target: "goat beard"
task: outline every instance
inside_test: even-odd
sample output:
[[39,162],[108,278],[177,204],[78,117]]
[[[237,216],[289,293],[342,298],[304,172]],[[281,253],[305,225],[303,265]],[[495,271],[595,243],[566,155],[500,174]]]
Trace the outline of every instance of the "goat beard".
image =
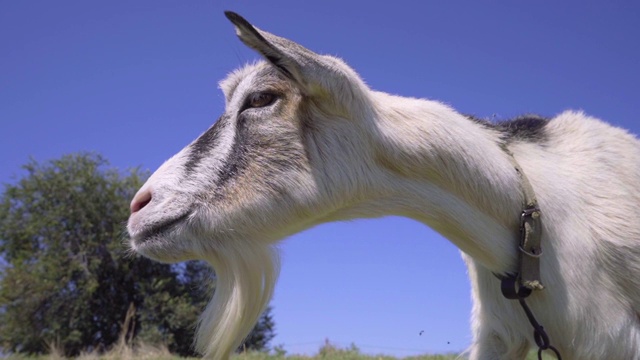
[[207,252],[205,260],[214,268],[216,275],[216,283],[213,296],[200,318],[196,333],[195,347],[197,351],[203,354],[207,359],[222,360],[228,359],[233,351],[239,347],[241,343],[248,335],[271,299],[279,272],[279,257],[273,246],[256,242],[243,242],[243,247],[237,244],[228,244],[223,248],[219,248],[214,252]]

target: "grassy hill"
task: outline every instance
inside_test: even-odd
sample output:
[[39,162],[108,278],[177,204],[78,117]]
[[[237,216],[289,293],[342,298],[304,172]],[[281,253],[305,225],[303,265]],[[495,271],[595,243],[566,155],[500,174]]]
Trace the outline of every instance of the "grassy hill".
[[[270,353],[262,352],[247,352],[234,355],[231,360],[398,360],[399,358],[387,355],[376,355],[364,354],[354,345],[347,348],[339,348],[327,342],[319,349],[317,354],[312,356],[302,355],[290,355],[277,348]],[[142,344],[134,346],[120,344],[104,354],[89,353],[80,355],[76,360],[188,360],[197,358],[185,358],[172,355],[166,348]],[[426,355],[403,357],[402,360],[445,360],[464,359],[465,357],[455,354],[424,354]],[[31,357],[16,355],[7,356],[6,360],[65,360],[56,349],[52,348],[51,354],[43,356]],[[537,360],[537,354],[533,351],[527,356],[527,360]],[[551,356],[543,356],[543,359],[555,359]]]

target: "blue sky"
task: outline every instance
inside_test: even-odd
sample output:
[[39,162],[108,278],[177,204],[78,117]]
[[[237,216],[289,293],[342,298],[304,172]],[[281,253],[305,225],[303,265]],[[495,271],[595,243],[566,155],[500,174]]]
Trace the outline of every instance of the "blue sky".
[[[29,157],[42,161],[76,151],[97,151],[121,169],[138,166],[152,170],[210,126],[223,110],[224,100],[216,84],[231,70],[258,57],[240,43],[222,12],[227,9],[236,11],[261,28],[296,41],[317,52],[340,56],[375,89],[396,94],[442,100],[464,113],[504,119],[526,112],[552,116],[566,109],[581,109],[590,114],[639,134],[640,56],[640,3],[632,1],[443,2],[303,1],[147,1],[128,2],[6,1],[0,5],[0,182],[11,183]],[[469,317],[471,303],[466,271],[456,247],[423,225],[400,217],[324,225],[289,238],[282,243],[283,267],[273,304],[278,335],[272,345],[282,344],[291,352],[314,352],[326,338],[344,346],[354,342],[367,352],[401,355],[462,350],[470,344]]]

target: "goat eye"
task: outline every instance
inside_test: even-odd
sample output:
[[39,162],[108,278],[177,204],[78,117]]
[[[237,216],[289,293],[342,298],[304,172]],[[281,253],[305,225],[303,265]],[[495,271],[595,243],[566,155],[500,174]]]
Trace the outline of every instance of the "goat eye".
[[263,92],[261,93],[254,93],[249,96],[247,104],[249,108],[257,108],[264,107],[270,105],[275,101],[276,95],[269,93]]

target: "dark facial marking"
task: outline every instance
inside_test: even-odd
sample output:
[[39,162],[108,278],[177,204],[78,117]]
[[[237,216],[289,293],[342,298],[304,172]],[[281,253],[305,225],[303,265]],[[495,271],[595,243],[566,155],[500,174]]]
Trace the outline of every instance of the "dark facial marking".
[[[246,172],[250,171],[252,187],[261,191],[267,191],[280,192],[275,179],[293,168],[302,168],[306,166],[304,152],[299,141],[300,134],[297,126],[282,119],[287,117],[287,99],[292,95],[292,84],[283,73],[272,66],[265,66],[256,73],[253,81],[260,85],[254,91],[246,95],[236,115],[235,132],[233,143],[228,156],[218,171],[217,178],[214,188],[213,196],[217,199],[223,198],[227,192],[232,192],[233,181],[240,177]],[[264,108],[273,106],[274,110],[247,111],[253,109]],[[246,183],[240,178],[239,183]],[[230,117],[224,121],[231,122]],[[275,128],[281,129],[278,131],[271,130]]]
[[207,156],[210,151],[214,148],[221,133],[223,128],[228,124],[228,118],[225,116],[221,116],[212,127],[211,127],[204,133],[190,146],[191,150],[184,166],[187,174],[193,173],[201,160]]
[[305,166],[304,153],[298,144],[299,133],[295,130],[267,134],[262,132],[254,127],[257,121],[264,120],[245,114],[239,114],[237,119],[235,139],[230,154],[218,175],[218,180],[216,184],[216,199],[224,196],[225,188],[232,181],[242,175],[250,165],[258,172],[252,174],[252,181],[258,190],[280,193],[286,192],[281,187],[281,181],[275,180],[284,174],[290,174],[291,169],[302,170]]
[[247,122],[246,115],[239,114],[237,119],[235,139],[229,156],[226,162],[220,171],[218,179],[217,188],[220,189],[234,177],[238,175],[241,171],[245,169],[247,164],[246,158],[247,148],[250,139],[249,132],[247,128]]
[[534,142],[543,142],[546,138],[545,127],[548,123],[549,119],[536,115],[523,115],[510,120],[494,123],[487,120],[477,118],[473,116],[467,116],[467,118],[484,126],[500,132],[502,139],[506,142],[508,142],[516,140]]
[[154,224],[146,230],[139,236],[134,239],[137,243],[142,243],[161,235],[172,230],[176,225],[184,221],[188,218],[192,211],[191,209],[183,214],[172,219],[170,219],[161,223]]

